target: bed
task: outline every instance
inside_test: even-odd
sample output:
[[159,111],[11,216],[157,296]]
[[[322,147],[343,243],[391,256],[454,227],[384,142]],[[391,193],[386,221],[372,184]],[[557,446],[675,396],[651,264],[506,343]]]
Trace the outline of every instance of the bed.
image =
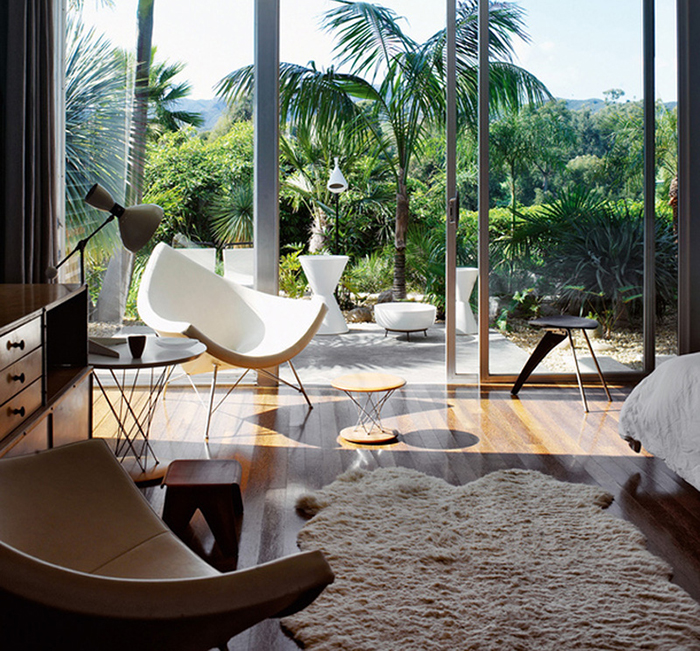
[[634,388],[622,406],[619,424],[619,434],[638,452],[641,445],[653,455],[664,460],[668,467],[700,491],[700,352],[674,357],[664,362]]

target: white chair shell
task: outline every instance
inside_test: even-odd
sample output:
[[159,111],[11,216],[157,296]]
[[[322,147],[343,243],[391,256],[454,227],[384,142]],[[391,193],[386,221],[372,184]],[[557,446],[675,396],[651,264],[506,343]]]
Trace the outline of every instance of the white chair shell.
[[[327,308],[320,298],[294,299],[271,295],[245,287],[212,273],[165,244],[160,242],[155,248],[142,275],[137,302],[138,312],[143,322],[162,336],[194,338],[207,345],[207,352],[199,358],[182,366],[189,375],[213,371],[212,397],[218,370],[229,368],[255,369],[262,371],[291,361],[311,341],[323,320]],[[297,387],[311,406],[301,381]],[[207,433],[213,405],[210,398],[210,409],[207,425]]]
[[267,617],[284,616],[309,604],[334,577],[321,552],[304,552],[238,571],[220,574],[181,542],[159,518],[103,439],[92,439],[29,455],[0,459],[0,620],[4,649],[52,649],[65,647],[77,651],[151,651],[158,648],[185,651],[225,648],[230,638]]
[[178,252],[199,264],[210,271],[215,272],[216,268],[216,248],[210,247],[193,247],[189,248],[183,248],[177,249]]

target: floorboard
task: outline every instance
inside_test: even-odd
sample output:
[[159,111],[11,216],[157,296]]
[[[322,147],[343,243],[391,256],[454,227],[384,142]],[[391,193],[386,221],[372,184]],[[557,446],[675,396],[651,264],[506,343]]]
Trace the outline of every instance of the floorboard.
[[[170,388],[155,414],[151,435],[156,452],[164,458],[236,458],[242,463],[244,512],[238,559],[222,558],[202,519],[194,518],[190,541],[206,559],[223,569],[242,568],[296,552],[296,536],[305,521],[295,512],[295,502],[302,493],[323,487],[349,468],[410,467],[455,484],[463,484],[502,468],[526,468],[548,474],[560,480],[600,485],[615,497],[609,513],[633,522],[646,535],[649,551],[665,559],[673,569],[673,580],[700,602],[700,493],[670,471],[663,462],[644,451],[635,454],[617,433],[620,408],[629,389],[612,388],[614,402],[608,403],[602,390],[588,390],[590,413],[584,413],[577,387],[524,387],[516,399],[505,389],[408,384],[392,396],[385,409],[386,423],[401,431],[397,443],[369,446],[347,443],[338,437],[339,430],[356,422],[355,408],[345,396],[329,387],[306,387],[314,407],[310,410],[302,396],[288,387],[270,388],[239,387],[225,400],[213,418],[208,445],[204,440],[205,410],[191,388]],[[229,650],[285,651],[298,648],[281,629],[278,620],[265,621],[233,639]],[[114,438],[114,422],[104,400],[96,390],[94,405],[95,436]],[[164,491],[152,486],[143,491],[158,512],[162,510]]]

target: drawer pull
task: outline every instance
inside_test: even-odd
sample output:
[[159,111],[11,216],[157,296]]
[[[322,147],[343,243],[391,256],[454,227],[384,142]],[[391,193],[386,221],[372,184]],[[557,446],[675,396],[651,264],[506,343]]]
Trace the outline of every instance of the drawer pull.
[[25,409],[23,406],[18,409],[11,409],[11,413],[14,415],[19,415],[23,417],[25,416]]
[[26,374],[22,373],[19,375],[15,375],[11,376],[11,379],[14,381],[19,381],[20,383],[24,383],[25,381],[25,375]]
[[19,348],[20,350],[24,350],[25,346],[25,342],[26,341],[22,340],[18,342],[14,342],[8,341],[7,344],[7,349],[10,350],[13,348]]

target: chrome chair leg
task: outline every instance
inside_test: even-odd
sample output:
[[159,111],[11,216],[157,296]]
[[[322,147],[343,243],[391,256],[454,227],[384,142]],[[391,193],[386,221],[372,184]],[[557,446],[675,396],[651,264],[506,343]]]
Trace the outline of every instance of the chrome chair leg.
[[205,429],[205,441],[209,441],[209,431],[213,410],[213,403],[216,386],[217,377],[218,373],[218,366],[214,364],[213,371],[213,375],[210,389],[209,404]]

